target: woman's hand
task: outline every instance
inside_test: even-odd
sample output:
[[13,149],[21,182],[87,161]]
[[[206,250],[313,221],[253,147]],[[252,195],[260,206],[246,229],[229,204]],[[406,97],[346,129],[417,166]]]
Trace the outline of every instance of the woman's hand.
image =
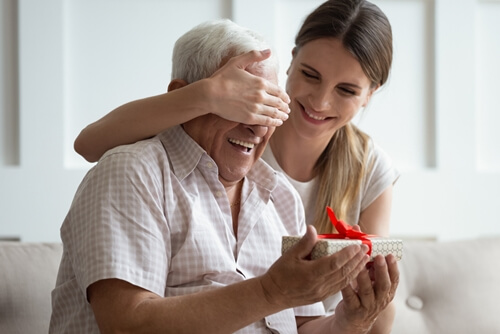
[[221,117],[231,121],[252,125],[274,126],[278,126],[288,119],[289,108],[287,104],[291,101],[284,90],[277,85],[277,77],[275,83],[262,77],[252,74],[256,64],[268,58],[271,54],[270,50],[252,51],[232,58],[208,79],[211,83],[208,95],[208,100],[214,104],[207,107],[209,110]]

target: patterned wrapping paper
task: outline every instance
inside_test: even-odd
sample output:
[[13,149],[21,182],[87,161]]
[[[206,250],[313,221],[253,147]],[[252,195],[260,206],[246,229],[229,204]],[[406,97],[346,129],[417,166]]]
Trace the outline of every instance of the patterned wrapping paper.
[[[374,238],[369,238],[372,244],[372,252],[370,256],[371,261],[378,254],[385,256],[391,254],[395,256],[398,261],[402,259],[403,253],[403,241],[398,239],[376,237]],[[338,251],[347,246],[354,244],[361,244],[362,240],[346,239],[320,239],[311,252],[311,259],[315,259],[338,252]],[[302,238],[299,236],[283,236],[282,241],[282,254],[298,242]]]

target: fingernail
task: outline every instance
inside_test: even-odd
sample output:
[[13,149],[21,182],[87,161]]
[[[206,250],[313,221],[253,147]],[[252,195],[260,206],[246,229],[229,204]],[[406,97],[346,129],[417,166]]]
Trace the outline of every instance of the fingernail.
[[361,246],[361,250],[365,253],[367,253],[369,251],[369,247],[367,245],[363,244]]
[[267,55],[271,53],[271,50],[269,49],[264,49],[266,50],[262,50],[261,53],[265,55]]

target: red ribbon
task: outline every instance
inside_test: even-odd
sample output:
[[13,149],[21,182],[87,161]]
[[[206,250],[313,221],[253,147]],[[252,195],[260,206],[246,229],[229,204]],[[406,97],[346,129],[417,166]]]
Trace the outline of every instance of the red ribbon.
[[354,230],[351,226],[342,221],[337,219],[332,209],[327,205],[327,212],[330,219],[333,225],[339,233],[333,234],[319,234],[318,237],[320,239],[346,239],[361,240],[362,244],[366,244],[369,248],[367,254],[371,256],[372,248],[372,243],[369,237],[376,237],[373,235],[369,235],[365,233],[358,231]]

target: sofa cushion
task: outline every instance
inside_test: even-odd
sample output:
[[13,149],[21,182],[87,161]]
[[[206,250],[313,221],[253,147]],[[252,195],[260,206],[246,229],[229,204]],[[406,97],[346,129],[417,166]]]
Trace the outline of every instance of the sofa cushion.
[[51,292],[55,285],[57,273],[62,253],[62,245],[57,243],[34,243],[0,242],[0,333],[18,334],[47,333],[51,314]]
[[498,312],[500,299],[500,268],[498,264],[500,257],[500,238],[486,238],[446,242],[405,241],[403,259],[399,262],[400,276],[400,283],[395,297],[396,309],[396,317],[392,334],[452,333],[457,334],[463,333],[500,334],[500,316]]

